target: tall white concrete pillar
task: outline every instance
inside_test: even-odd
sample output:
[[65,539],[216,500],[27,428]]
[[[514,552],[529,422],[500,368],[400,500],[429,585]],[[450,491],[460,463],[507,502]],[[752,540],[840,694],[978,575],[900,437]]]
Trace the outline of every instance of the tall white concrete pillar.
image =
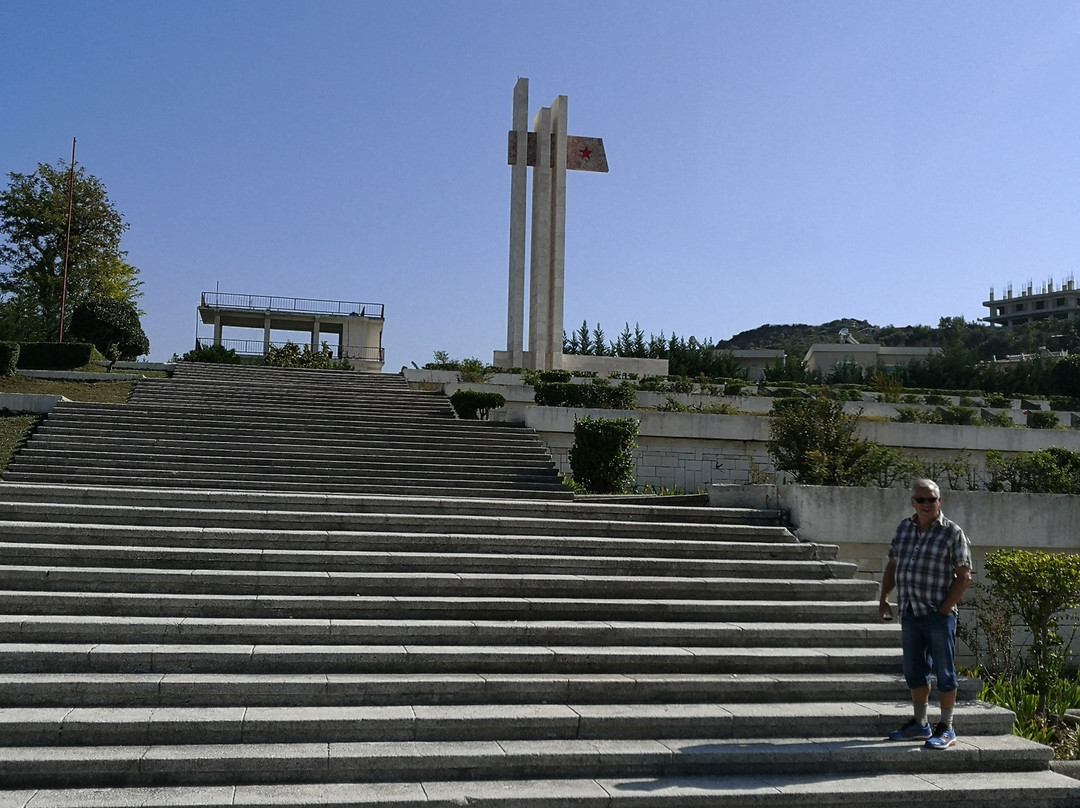
[[320,323],[317,317],[315,318],[313,323],[311,335],[311,351],[314,353],[320,349]]
[[559,95],[553,103],[551,110],[551,132],[552,156],[550,214],[551,240],[548,303],[548,347],[551,357],[545,357],[545,366],[549,368],[561,368],[564,288],[567,155],[567,96]]
[[531,247],[529,265],[530,296],[529,349],[532,355],[533,368],[538,370],[551,369],[550,320],[551,197],[552,156],[551,151],[551,109],[546,107],[538,112],[533,121],[533,128],[536,134],[536,159],[533,171]]
[[220,311],[215,311],[214,316],[214,328],[213,345],[221,345],[222,339],[222,328],[221,315]]
[[528,139],[528,78],[519,78],[514,88],[512,124],[513,128],[510,136],[514,141],[516,159],[511,170],[510,231],[507,344],[507,348],[512,366],[523,367],[525,284]]

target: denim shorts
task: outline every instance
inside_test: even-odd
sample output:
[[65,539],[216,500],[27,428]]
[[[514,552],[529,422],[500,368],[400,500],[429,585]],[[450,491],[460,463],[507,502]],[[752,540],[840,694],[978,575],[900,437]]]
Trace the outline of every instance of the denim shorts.
[[954,660],[956,619],[955,614],[945,615],[935,612],[928,615],[917,617],[909,613],[902,617],[903,672],[910,689],[915,690],[929,685],[931,672],[936,673],[939,692],[947,693],[956,689],[957,683]]

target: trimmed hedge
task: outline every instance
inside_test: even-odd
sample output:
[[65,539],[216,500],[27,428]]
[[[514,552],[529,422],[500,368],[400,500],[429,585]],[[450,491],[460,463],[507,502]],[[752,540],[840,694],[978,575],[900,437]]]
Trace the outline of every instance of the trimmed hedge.
[[15,374],[18,365],[18,361],[20,354],[20,346],[18,343],[9,341],[0,341],[0,376],[11,376]]
[[538,383],[535,387],[534,399],[536,404],[543,406],[560,406],[564,407],[630,410],[636,409],[636,390],[630,383],[625,381],[616,386],[609,385],[606,380],[596,379],[590,384],[576,384],[565,382]]
[[25,369],[54,370],[70,370],[87,365],[92,359],[94,346],[86,343],[21,343],[17,367]]

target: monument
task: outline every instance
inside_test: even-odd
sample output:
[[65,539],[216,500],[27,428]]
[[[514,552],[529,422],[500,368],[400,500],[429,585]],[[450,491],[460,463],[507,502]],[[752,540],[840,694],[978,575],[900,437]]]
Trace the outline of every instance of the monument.
[[[508,139],[508,163],[511,167],[511,184],[507,348],[493,353],[496,367],[519,367],[536,370],[569,369],[636,372],[666,375],[667,361],[569,355],[562,354],[564,280],[566,175],[568,170],[607,172],[608,167],[602,139],[567,135],[567,96],[561,95],[534,116],[531,132],[528,128],[528,78],[519,78],[514,88],[512,126]],[[529,263],[529,292],[528,347],[523,351],[525,314],[527,167],[533,168]]]

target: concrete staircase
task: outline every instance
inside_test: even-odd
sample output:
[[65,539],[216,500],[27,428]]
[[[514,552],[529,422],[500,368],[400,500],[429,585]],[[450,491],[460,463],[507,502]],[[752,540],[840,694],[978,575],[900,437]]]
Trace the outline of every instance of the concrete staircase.
[[[0,489],[0,808],[40,806],[637,806],[908,806],[919,804],[1062,806],[1080,804],[1080,784],[1048,771],[1050,750],[1010,735],[1011,713],[973,701],[973,683],[966,681],[957,717],[961,743],[944,753],[880,740],[910,715],[899,667],[897,628],[875,622],[876,587],[836,557],[836,547],[798,542],[770,512],[558,501],[544,488],[463,496],[342,492],[316,463],[305,476],[324,480],[322,487],[258,490],[241,468],[235,488],[169,485],[157,470],[90,486],[68,478],[19,482],[16,469]],[[138,393],[124,411],[186,413],[190,424],[205,423],[195,400],[182,406],[165,396],[167,380]],[[111,453],[103,466],[86,465],[86,475],[110,473],[121,457]],[[223,377],[238,402],[248,376]],[[52,432],[47,421],[24,452]]]
[[572,495],[561,485],[547,449],[530,429],[485,422],[457,420],[445,396],[410,391],[401,375],[180,363],[172,378],[142,381],[126,406],[64,402],[56,407],[4,474],[6,481],[258,490],[569,499]]

